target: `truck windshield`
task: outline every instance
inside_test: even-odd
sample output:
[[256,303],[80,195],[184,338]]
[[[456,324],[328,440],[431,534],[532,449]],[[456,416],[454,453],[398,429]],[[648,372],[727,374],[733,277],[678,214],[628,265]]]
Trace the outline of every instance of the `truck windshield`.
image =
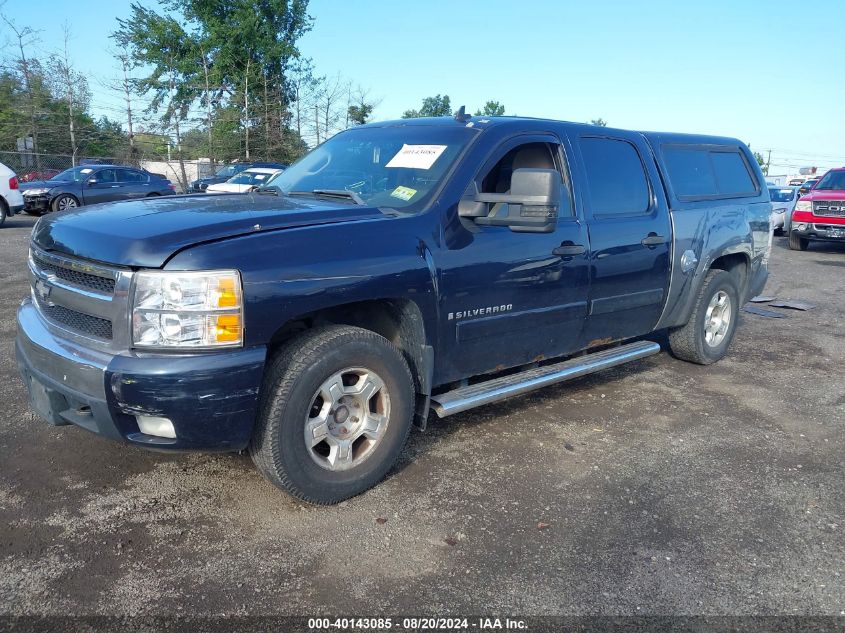
[[349,130],[338,134],[313,150],[283,172],[266,183],[267,187],[278,187],[284,194],[322,191],[350,191],[365,204],[382,208],[400,209],[408,213],[422,209],[465,147],[472,141],[477,131],[463,126],[415,126],[368,127]]
[[814,188],[814,190],[845,190],[845,170],[830,171],[822,178]]

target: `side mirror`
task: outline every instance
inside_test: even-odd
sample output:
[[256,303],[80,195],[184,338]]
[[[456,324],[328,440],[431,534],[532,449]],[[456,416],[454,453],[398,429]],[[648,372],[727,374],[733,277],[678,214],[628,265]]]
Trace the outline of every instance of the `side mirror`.
[[96,185],[98,182],[97,178],[96,177],[92,177],[87,180],[87,184],[90,186]]
[[510,192],[505,194],[478,193],[473,199],[460,201],[458,211],[460,216],[470,218],[480,225],[491,226],[507,226],[514,232],[552,232],[556,225],[561,194],[561,177],[557,169],[516,169],[512,174]]

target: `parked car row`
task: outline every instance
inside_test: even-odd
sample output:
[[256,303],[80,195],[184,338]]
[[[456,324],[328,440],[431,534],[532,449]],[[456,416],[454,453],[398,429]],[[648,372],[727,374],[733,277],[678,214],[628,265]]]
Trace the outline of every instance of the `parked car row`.
[[193,181],[190,184],[189,191],[193,193],[204,193],[209,186],[224,183],[245,170],[256,168],[269,168],[279,170],[285,169],[288,166],[282,163],[253,161],[254,162],[237,162],[226,165],[222,167],[212,176],[203,177]]

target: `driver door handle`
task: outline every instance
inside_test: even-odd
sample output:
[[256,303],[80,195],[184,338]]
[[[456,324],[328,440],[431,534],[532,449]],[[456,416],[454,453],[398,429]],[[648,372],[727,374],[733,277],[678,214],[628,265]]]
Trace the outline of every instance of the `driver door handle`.
[[640,242],[644,246],[655,246],[663,244],[667,242],[667,240],[664,236],[658,235],[655,233],[651,233]]
[[565,243],[560,246],[553,249],[552,254],[558,256],[568,257],[580,255],[586,253],[586,248],[582,245],[570,243]]

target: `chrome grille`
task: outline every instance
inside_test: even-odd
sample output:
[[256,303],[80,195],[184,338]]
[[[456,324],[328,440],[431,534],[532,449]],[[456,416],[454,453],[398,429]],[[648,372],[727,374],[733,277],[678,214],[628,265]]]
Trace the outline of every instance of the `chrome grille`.
[[71,339],[78,337],[84,338],[86,344],[94,348],[114,350],[128,348],[129,342],[128,321],[128,296],[133,272],[126,268],[104,265],[41,249],[33,244],[30,250],[29,267],[32,301],[47,324],[61,331],[56,333]]
[[33,257],[39,269],[48,275],[52,275],[61,280],[77,287],[92,291],[110,295],[114,293],[115,283],[115,278],[108,278],[71,268],[52,263],[43,256],[33,251]]
[[813,214],[819,216],[824,216],[845,217],[845,200],[840,201],[813,201]]
[[36,304],[41,312],[49,319],[85,336],[91,336],[108,341],[112,340],[112,323],[107,319],[96,317],[62,306],[49,303],[41,299],[39,295],[35,294]]

